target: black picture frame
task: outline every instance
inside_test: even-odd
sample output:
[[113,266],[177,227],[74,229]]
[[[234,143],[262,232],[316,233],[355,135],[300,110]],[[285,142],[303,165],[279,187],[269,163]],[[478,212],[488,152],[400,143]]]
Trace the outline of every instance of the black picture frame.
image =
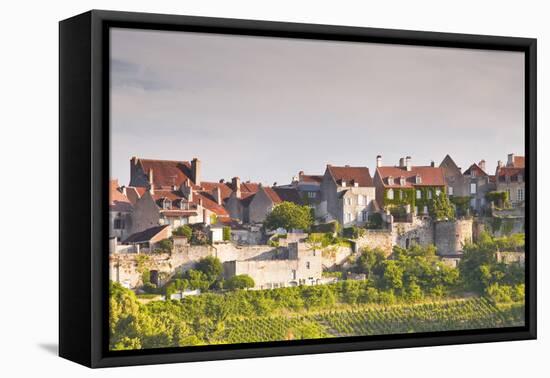
[[[488,342],[535,339],[537,326],[536,305],[536,39],[336,26],[198,17],[93,10],[60,22],[59,28],[59,146],[59,200],[60,206],[59,243],[59,356],[90,367],[102,367],[289,355]],[[393,335],[229,345],[112,352],[108,350],[108,260],[107,235],[109,152],[109,27],[118,27],[277,37],[414,45],[519,51],[525,53],[525,136],[527,199],[525,213],[526,245],[526,323],[525,327],[400,335]]]

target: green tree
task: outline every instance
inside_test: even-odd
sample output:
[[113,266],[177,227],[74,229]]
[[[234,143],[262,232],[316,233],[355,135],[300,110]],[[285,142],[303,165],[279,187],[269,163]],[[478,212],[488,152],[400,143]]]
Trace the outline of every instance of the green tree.
[[309,207],[305,206],[301,206],[290,202],[282,202],[274,207],[273,211],[267,216],[263,226],[269,230],[274,230],[278,228],[283,228],[289,231],[293,229],[309,230],[313,222],[313,218]]
[[212,256],[208,256],[203,258],[196,263],[195,269],[205,274],[206,278],[213,283],[221,278],[223,271],[223,267],[221,261],[216,257]]
[[441,193],[430,201],[429,206],[429,211],[431,216],[437,220],[455,219],[455,211],[445,192],[441,192]]
[[183,225],[183,226],[178,227],[171,233],[174,235],[178,236],[182,236],[186,237],[188,241],[190,241],[192,236],[192,233],[193,231],[191,227],[187,225]]
[[232,277],[225,282],[225,287],[230,290],[245,289],[252,288],[256,285],[255,284],[254,280],[248,275],[244,274],[240,275],[237,275]]
[[373,249],[368,248],[364,248],[360,253],[356,260],[354,269],[356,273],[365,273],[369,279],[383,275],[385,256],[383,251],[377,248]]
[[386,289],[401,289],[403,286],[403,270],[399,265],[397,261],[392,260],[388,260],[384,262],[384,270],[382,280],[383,278],[383,284]]
[[173,247],[173,241],[169,239],[165,239],[158,242],[157,246],[160,251],[168,253],[172,251]]

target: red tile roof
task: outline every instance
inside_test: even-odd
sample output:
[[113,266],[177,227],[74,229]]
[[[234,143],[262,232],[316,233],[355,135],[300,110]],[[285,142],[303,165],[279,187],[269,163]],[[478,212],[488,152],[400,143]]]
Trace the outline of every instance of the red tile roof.
[[[404,187],[427,186],[445,186],[445,182],[443,169],[438,167],[424,166],[412,166],[410,171],[408,171],[404,168],[398,167],[378,167],[377,170],[378,174],[381,179],[384,186],[397,188]],[[394,180],[394,185],[388,185],[388,177],[392,176]],[[415,184],[417,173],[421,179],[421,184]],[[405,177],[405,185],[401,186],[400,183],[400,177]]]
[[300,174],[299,177],[299,182],[310,183],[319,183],[319,185],[322,181],[323,177],[322,175],[314,175]]
[[132,211],[132,204],[128,198],[121,190],[118,184],[118,180],[109,180],[109,209],[112,211],[124,212],[128,212]]
[[155,188],[166,188],[175,186],[180,187],[188,178],[193,184],[191,169],[191,163],[187,161],[155,160],[138,158],[138,163],[142,168],[146,176],[152,168],[153,172],[153,183]]
[[213,195],[215,188],[219,188],[222,200],[222,201],[230,197],[232,190],[228,183],[224,182],[201,182],[201,186],[203,190],[209,192]]
[[230,215],[223,206],[219,205],[214,201],[207,196],[203,194],[196,192],[193,195],[193,202],[196,206],[199,202],[199,200],[202,200],[202,206],[207,209],[214,213],[218,216],[227,217]]
[[525,157],[523,156],[514,156],[513,163],[513,167],[516,168],[524,168],[525,166]]
[[329,173],[340,186],[345,181],[347,186],[352,186],[356,183],[361,187],[373,187],[373,181],[368,168],[366,167],[348,167],[350,166],[339,167],[327,165],[327,169]]
[[520,175],[524,176],[525,174],[525,168],[507,167],[500,167],[502,168],[497,168],[496,176],[500,179],[508,176],[511,178],[517,178],[519,174]]

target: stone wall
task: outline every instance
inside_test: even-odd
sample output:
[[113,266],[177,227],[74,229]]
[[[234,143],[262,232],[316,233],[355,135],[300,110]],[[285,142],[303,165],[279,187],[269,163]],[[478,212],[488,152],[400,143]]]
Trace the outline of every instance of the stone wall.
[[387,257],[392,253],[393,243],[394,238],[390,230],[366,230],[365,234],[356,240],[356,250],[359,251],[364,248],[377,249],[382,250]]
[[463,246],[467,243],[471,243],[473,239],[473,221],[470,219],[463,219],[465,220],[443,221],[435,222],[434,228],[435,240],[435,245],[437,249],[437,255],[444,256],[456,255],[462,252]]
[[391,224],[392,241],[393,245],[396,245],[402,248],[407,248],[415,244],[426,246],[434,243],[433,221],[428,217],[420,217],[412,216],[412,222],[395,222]]

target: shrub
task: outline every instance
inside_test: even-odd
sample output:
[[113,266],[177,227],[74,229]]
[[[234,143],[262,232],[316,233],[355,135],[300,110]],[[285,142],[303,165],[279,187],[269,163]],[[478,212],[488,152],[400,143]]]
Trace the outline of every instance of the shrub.
[[302,206],[286,201],[275,206],[272,212],[268,214],[264,223],[264,227],[268,230],[274,230],[278,228],[283,228],[289,231],[293,229],[309,230],[313,222],[313,218],[311,213],[311,209],[307,206]]
[[227,226],[223,227],[223,240],[226,241],[230,241],[231,239],[231,228]]
[[191,240],[192,234],[193,231],[191,227],[187,225],[183,225],[175,229],[172,233],[173,235],[178,236],[182,236],[186,237],[188,241]]
[[173,241],[169,239],[165,239],[158,242],[157,246],[160,251],[162,252],[166,252],[168,253],[172,251],[173,247]]
[[240,275],[236,275],[225,281],[225,288],[232,290],[245,289],[252,288],[256,285],[255,284],[254,280],[248,275],[244,274]]

